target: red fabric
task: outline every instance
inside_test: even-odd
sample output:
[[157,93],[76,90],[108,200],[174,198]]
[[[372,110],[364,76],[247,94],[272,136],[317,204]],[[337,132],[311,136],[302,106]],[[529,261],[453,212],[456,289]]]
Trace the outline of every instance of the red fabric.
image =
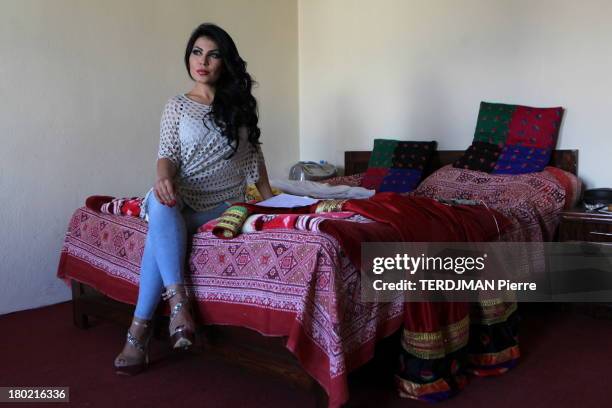
[[87,208],[97,212],[115,215],[119,215],[140,217],[143,201],[143,197],[117,198],[110,196],[103,196],[95,195],[87,198],[85,203]]
[[394,193],[380,193],[367,200],[349,200],[342,208],[347,211],[353,211],[372,219],[392,226],[397,233],[397,241],[419,242],[474,241],[489,241],[496,238],[499,233],[497,225],[502,230],[509,225],[509,221],[499,213],[481,206],[472,206],[460,205],[452,206],[440,203],[432,199],[422,197],[404,196]]
[[553,175],[562,187],[566,194],[565,199],[564,209],[571,209],[576,205],[582,192],[582,184],[579,178],[573,174],[555,167],[550,166],[545,168],[545,171]]
[[129,199],[125,199],[121,206],[120,210],[122,215],[132,216],[139,217],[141,212],[143,198],[131,198]]
[[87,198],[85,203],[87,208],[97,212],[101,212],[101,208],[103,204],[110,203],[115,197],[111,196],[95,195]]
[[[344,210],[352,211],[380,222],[352,226],[341,220],[327,220],[320,225],[320,230],[334,236],[340,243],[353,263],[359,267],[361,260],[361,243],[370,241],[389,242],[484,242],[497,239],[503,231],[511,225],[510,221],[499,213],[482,206],[449,206],[428,198],[401,195],[394,193],[380,193],[367,200],[350,200],[343,206]],[[467,316],[469,312],[468,303],[421,303],[411,302],[404,304],[404,327],[409,330],[420,332],[434,332],[445,326],[459,321]]]
[[465,318],[469,313],[469,303],[465,302],[444,303],[440,302],[406,302],[404,305],[404,315],[403,317],[404,329],[414,332],[435,332],[444,328]]
[[558,134],[563,110],[561,107],[549,108],[535,108],[523,106],[517,106],[510,121],[508,136],[506,140],[506,145],[516,145],[546,149],[551,149],[555,147],[557,134]]
[[276,229],[293,229],[314,231],[318,230],[318,226],[323,221],[327,219],[348,219],[356,214],[352,212],[327,212],[329,213],[309,214],[302,215],[296,214],[275,214],[255,215],[252,221],[246,220],[250,225],[244,227],[248,227],[253,231],[264,231]]
[[294,214],[278,214],[274,215],[271,215],[266,218],[261,217],[257,219],[254,226],[255,230],[259,231],[271,229],[288,228],[293,228],[299,216],[300,215]]
[[107,275],[91,264],[62,251],[58,267],[57,276],[68,284],[72,280],[87,284],[101,293],[115,300],[130,304],[135,305],[139,291],[138,286],[128,281],[116,279],[108,279]]
[[510,225],[510,221],[499,213],[482,206],[474,206],[460,205],[450,206],[425,197],[403,196],[396,193],[379,193],[366,200],[348,200],[343,207],[343,211],[351,211],[379,222],[379,223],[356,224],[341,220],[326,220],[319,226],[320,230],[334,236],[340,243],[355,266],[359,267],[361,258],[361,242],[368,242],[477,242],[485,242],[497,239],[500,233]]

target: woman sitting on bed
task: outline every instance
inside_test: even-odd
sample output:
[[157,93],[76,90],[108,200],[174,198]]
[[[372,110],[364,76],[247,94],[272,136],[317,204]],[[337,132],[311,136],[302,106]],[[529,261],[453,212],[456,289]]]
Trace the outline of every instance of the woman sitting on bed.
[[156,183],[143,201],[149,224],[141,266],[139,294],[133,320],[123,349],[113,363],[118,374],[135,374],[145,368],[148,362],[147,347],[151,332],[151,319],[161,297],[168,301],[171,310],[169,329],[173,348],[188,348],[194,343],[194,324],[189,311],[188,297],[184,284],[183,268],[185,261],[187,237],[208,220],[218,217],[233,202],[244,201],[246,185],[254,182],[264,198],[270,198],[272,194],[259,142],[260,132],[258,126],[257,103],[251,92],[252,80],[246,69],[246,63],[240,56],[234,42],[224,30],[212,24],[203,24],[195,29],[188,41],[185,54],[185,64],[189,75],[195,83],[191,92],[172,97],[165,106],[161,120]]

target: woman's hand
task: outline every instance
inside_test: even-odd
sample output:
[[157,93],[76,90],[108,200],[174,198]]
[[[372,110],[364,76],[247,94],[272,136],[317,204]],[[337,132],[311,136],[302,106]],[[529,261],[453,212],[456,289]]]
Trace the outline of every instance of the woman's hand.
[[154,186],[154,193],[158,201],[163,204],[172,207],[176,204],[176,197],[175,193],[174,182],[168,176],[163,178],[158,178]]
[[174,181],[173,180],[176,173],[176,168],[170,160],[166,158],[162,158],[157,161],[157,179],[153,188],[155,196],[160,203],[172,207],[176,204],[176,197]]

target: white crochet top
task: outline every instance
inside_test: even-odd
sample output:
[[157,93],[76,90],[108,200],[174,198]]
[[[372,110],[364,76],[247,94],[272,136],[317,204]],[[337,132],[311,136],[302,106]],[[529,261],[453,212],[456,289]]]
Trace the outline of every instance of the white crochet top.
[[161,119],[158,158],[166,158],[172,161],[177,168],[176,184],[178,192],[184,203],[197,211],[205,211],[215,207],[221,203],[243,201],[247,184],[253,184],[259,180],[258,162],[263,161],[261,149],[250,144],[246,136],[246,129],[241,129],[239,147],[232,157],[227,159],[233,151],[226,137],[222,135],[209,113],[212,107],[194,101],[182,94],[169,99],[165,107]]

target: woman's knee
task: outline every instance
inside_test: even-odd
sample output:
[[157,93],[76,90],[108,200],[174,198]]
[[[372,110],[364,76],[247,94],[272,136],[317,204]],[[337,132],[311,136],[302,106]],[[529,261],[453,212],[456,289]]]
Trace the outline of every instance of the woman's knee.
[[159,202],[152,192],[147,200],[147,214],[149,222],[149,228],[152,225],[163,225],[168,222],[172,222],[175,220],[179,222],[182,221],[180,207],[178,204],[172,207],[170,207]]
[[176,205],[172,207],[167,206],[161,203],[157,198],[154,193],[150,193],[147,202],[147,213],[150,220],[154,218],[172,216],[179,213],[178,206]]

